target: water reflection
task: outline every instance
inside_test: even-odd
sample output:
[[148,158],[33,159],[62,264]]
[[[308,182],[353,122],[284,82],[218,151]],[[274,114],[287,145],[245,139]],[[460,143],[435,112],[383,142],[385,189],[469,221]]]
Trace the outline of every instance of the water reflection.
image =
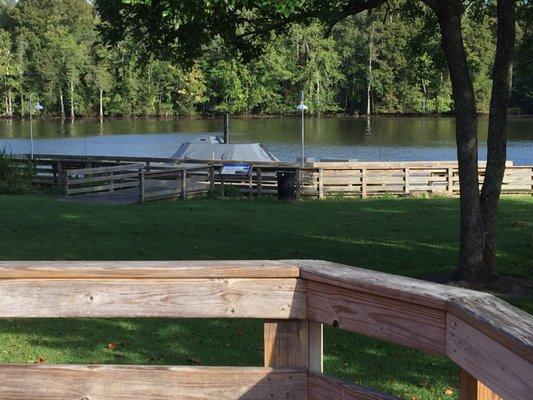
[[[361,118],[306,118],[306,154],[320,158],[345,158],[365,160],[430,160],[455,159],[455,127],[453,118],[445,117],[367,117]],[[168,120],[142,119],[106,120],[102,122],[98,119],[68,121],[35,119],[36,153],[170,156],[182,142],[204,134],[220,134],[223,122],[217,119],[197,120]],[[261,142],[268,146],[275,155],[284,160],[294,160],[300,152],[300,122],[298,118],[273,118],[269,119],[232,119],[232,141],[237,142]],[[533,117],[511,117],[509,124],[509,158],[518,163],[533,164]],[[29,121],[0,120],[0,147],[16,153],[29,152]],[[484,157],[488,118],[479,118],[480,158]]]

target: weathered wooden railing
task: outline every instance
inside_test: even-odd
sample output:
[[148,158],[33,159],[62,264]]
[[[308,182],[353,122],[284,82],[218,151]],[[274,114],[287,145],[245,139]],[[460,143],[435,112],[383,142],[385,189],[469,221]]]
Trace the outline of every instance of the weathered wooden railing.
[[[421,193],[452,195],[459,195],[459,182],[457,161],[418,161],[416,162],[319,162],[302,167],[298,164],[278,162],[274,163],[252,163],[253,171],[251,185],[248,178],[243,178],[242,182],[232,182],[241,192],[258,196],[277,193],[276,171],[284,169],[299,169],[301,173],[300,186],[300,195],[321,198],[331,196],[364,197],[388,194],[395,195],[411,195]],[[37,172],[36,181],[62,183],[61,177],[71,168],[84,168],[140,163],[144,165],[146,171],[164,171],[178,168],[181,163],[188,166],[201,165],[214,167],[214,185],[220,185],[220,169],[226,163],[235,161],[189,160],[179,160],[167,158],[125,157],[36,155],[34,163]],[[533,193],[533,166],[515,166],[511,161],[506,163],[506,169],[501,193],[513,194]],[[480,182],[483,182],[485,162],[480,162]]]
[[350,400],[395,399],[389,395],[324,375],[322,365],[323,344],[322,323],[428,352],[448,357],[461,367],[460,400],[485,400],[502,398],[506,400],[529,400],[533,391],[533,317],[488,294],[320,261],[292,261],[108,262],[0,262],[0,318],[129,317],[220,318],[264,318],[264,367],[206,367],[89,365],[0,365],[0,399],[116,399],[135,398],[168,399],[270,400],[274,399],[317,400],[335,399]]
[[128,164],[113,166],[98,167],[77,169],[70,169],[65,171],[66,181],[66,195],[72,195],[101,192],[106,191],[111,191],[129,188],[139,187],[139,177],[143,170],[144,165],[140,163]]

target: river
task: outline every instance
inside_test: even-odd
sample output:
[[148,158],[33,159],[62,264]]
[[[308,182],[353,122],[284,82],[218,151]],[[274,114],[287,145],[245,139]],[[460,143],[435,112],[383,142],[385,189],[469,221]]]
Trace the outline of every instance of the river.
[[[454,121],[452,117],[373,117],[368,120],[364,118],[310,118],[305,121],[306,156],[313,156],[317,159],[349,159],[365,161],[434,160],[456,160]],[[35,153],[86,155],[115,155],[167,157],[172,155],[183,142],[202,135],[221,134],[222,121],[213,119],[193,120],[124,119],[106,120],[101,124],[98,120],[82,119],[73,122],[67,121],[63,123],[57,120],[34,119],[33,124]],[[300,120],[296,118],[269,118],[265,119],[231,119],[231,141],[236,143],[261,142],[282,161],[293,161],[300,155]],[[533,164],[533,117],[511,117],[509,123],[508,158],[518,165]],[[0,147],[11,153],[30,153],[30,126],[28,121],[10,120],[0,120]],[[485,159],[488,119],[482,116],[479,120],[480,159]]]

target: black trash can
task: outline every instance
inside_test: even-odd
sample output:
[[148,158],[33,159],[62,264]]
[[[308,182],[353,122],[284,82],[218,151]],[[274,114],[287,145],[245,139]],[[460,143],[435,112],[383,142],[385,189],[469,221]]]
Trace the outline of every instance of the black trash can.
[[277,178],[277,188],[278,200],[286,202],[292,202],[297,200],[299,192],[298,187],[298,170],[284,170],[276,172]]

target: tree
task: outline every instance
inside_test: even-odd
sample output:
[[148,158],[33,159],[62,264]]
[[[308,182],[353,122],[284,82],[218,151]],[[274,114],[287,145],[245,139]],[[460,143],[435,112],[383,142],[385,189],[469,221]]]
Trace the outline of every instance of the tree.
[[[456,123],[457,151],[461,197],[460,202],[460,240],[459,265],[455,274],[456,279],[472,282],[487,282],[494,274],[493,259],[499,197],[505,164],[505,135],[511,84],[515,37],[515,0],[498,0],[496,8],[497,28],[497,44],[494,64],[488,140],[488,160],[483,188],[480,195],[478,172],[477,113],[474,88],[463,37],[462,17],[468,5],[482,10],[493,5],[482,1],[464,2],[460,0],[412,0],[407,3],[411,8],[431,11],[440,28],[442,48],[451,79]],[[287,32],[293,22],[309,23],[318,18],[330,31],[340,20],[383,5],[386,0],[312,0],[304,2],[292,0],[267,0],[253,3],[244,0],[222,1],[198,0],[193,8],[183,2],[142,0],[96,0],[102,16],[102,29],[110,40],[119,40],[127,34],[139,43],[142,50],[190,64],[213,37],[220,36],[228,46],[236,50],[246,59],[257,57],[272,37],[272,32]],[[203,32],[199,36],[193,32]]]

